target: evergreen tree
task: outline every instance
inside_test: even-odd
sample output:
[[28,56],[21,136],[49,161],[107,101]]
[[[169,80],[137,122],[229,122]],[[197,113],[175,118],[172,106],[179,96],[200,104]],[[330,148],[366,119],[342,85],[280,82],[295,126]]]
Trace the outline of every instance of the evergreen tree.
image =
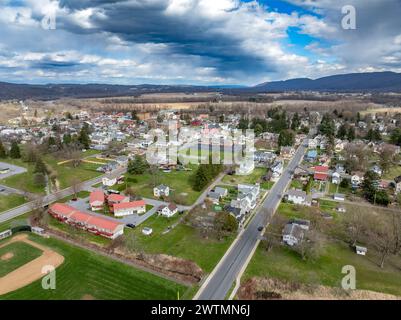
[[324,114],[320,125],[319,128],[320,133],[327,136],[334,136],[335,134],[335,124],[333,120],[330,116],[329,114]]
[[47,169],[45,164],[41,158],[39,156],[36,160],[34,171],[34,173],[40,173],[45,174],[47,173]]
[[351,127],[348,129],[347,138],[350,142],[354,140],[355,140],[355,128],[353,127]]
[[68,133],[67,133],[63,135],[63,144],[66,144],[67,145],[71,143],[72,142],[72,138],[70,134]]
[[13,141],[11,145],[10,153],[9,153],[11,158],[12,158],[16,159],[21,158],[21,154],[20,149],[17,142],[15,141]]
[[82,145],[85,149],[89,149],[90,145],[89,130],[87,124],[83,126],[78,137],[78,140]]
[[293,117],[292,120],[291,124],[291,128],[293,131],[297,131],[300,125],[300,119],[298,113],[296,112]]
[[148,166],[148,165],[144,159],[144,158],[138,155],[136,155],[133,160],[129,160],[127,168],[127,172],[131,174],[136,175],[142,174],[147,170]]
[[291,130],[284,130],[279,133],[278,143],[279,147],[286,146],[291,146],[294,144],[295,140],[295,133]]
[[35,173],[33,178],[34,182],[34,185],[38,187],[45,187],[46,183],[46,178],[44,174],[42,173]]
[[345,139],[346,135],[347,137],[348,130],[346,129],[348,129],[346,124],[342,124],[339,128],[339,129],[337,133],[337,138],[341,139]]
[[5,148],[1,140],[0,141],[0,158],[5,158],[7,157],[7,153]]

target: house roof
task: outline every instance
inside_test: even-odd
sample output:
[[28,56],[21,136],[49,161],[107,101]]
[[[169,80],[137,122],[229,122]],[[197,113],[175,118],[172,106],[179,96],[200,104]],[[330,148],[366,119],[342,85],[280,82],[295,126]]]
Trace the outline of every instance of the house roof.
[[316,180],[320,180],[324,181],[327,180],[328,174],[326,173],[315,173],[314,175],[314,179]]
[[314,169],[315,172],[322,173],[327,173],[329,169],[329,167],[327,166],[315,166]]
[[72,214],[72,213],[77,210],[71,206],[61,203],[56,203],[52,205],[51,205],[49,209],[53,212],[57,214],[62,215],[68,216]]
[[145,206],[146,204],[144,200],[140,200],[136,201],[128,202],[117,203],[113,205],[114,210],[128,209],[140,207]]
[[287,194],[289,196],[299,197],[306,198],[307,195],[305,191],[297,189],[292,189],[288,191]]
[[105,198],[105,196],[102,190],[96,190],[90,193],[89,201],[90,203],[98,201],[103,202],[104,202]]
[[110,194],[108,197],[108,201],[111,202],[120,202],[126,199],[127,199],[127,197],[123,195],[119,194]]

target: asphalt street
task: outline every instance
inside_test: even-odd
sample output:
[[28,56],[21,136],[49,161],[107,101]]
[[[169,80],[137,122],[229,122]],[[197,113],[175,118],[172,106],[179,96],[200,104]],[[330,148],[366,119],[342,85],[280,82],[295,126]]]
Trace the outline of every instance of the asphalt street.
[[233,246],[209,277],[201,288],[196,297],[198,300],[221,300],[225,299],[237,276],[247,261],[263,232],[257,230],[261,226],[266,226],[280,203],[283,196],[288,185],[292,179],[293,172],[302,160],[307,147],[306,141],[305,141],[298,149],[280,178],[275,184],[254,217],[236,241]]

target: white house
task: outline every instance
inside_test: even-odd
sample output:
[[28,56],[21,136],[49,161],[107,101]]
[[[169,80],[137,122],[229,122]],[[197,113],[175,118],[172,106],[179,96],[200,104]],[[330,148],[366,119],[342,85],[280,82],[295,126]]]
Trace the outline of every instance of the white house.
[[341,180],[341,177],[339,173],[338,172],[334,172],[332,175],[332,183],[334,184],[338,184],[336,185],[340,184]]
[[284,167],[282,161],[277,161],[271,166],[272,174],[272,178],[277,179],[282,175]]
[[399,176],[394,179],[395,183],[395,192],[398,193],[396,194],[401,193],[401,176]]
[[153,192],[154,192],[154,196],[157,197],[165,196],[169,196],[169,194],[170,188],[167,186],[162,184],[156,187],[154,187]]
[[92,192],[91,192],[89,197],[89,201],[92,211],[96,211],[103,210],[105,201],[105,196],[102,190],[96,190]]
[[144,200],[137,200],[139,201],[125,202],[117,203],[113,205],[114,216],[118,217],[130,215],[134,214],[138,214],[145,213],[146,211],[146,204]]
[[351,177],[351,183],[353,187],[357,187],[362,183],[362,179],[359,175],[355,174]]
[[168,204],[170,205],[163,205],[158,208],[158,213],[163,216],[168,217],[168,218],[173,216],[176,212],[177,214],[178,209],[176,205],[172,203]]
[[304,231],[300,226],[296,224],[289,223],[284,227],[282,239],[283,237],[283,242],[290,246],[292,246],[296,245],[301,242],[304,236]]
[[117,182],[117,178],[103,177],[102,180],[103,187],[104,186],[110,187],[116,184]]
[[383,172],[381,168],[377,165],[374,165],[371,169],[373,172],[380,176],[384,173]]
[[310,205],[310,202],[307,201],[307,195],[305,191],[297,189],[292,189],[287,192],[287,200],[295,204],[304,205]]
[[246,160],[240,163],[240,166],[237,168],[236,173],[238,175],[249,175],[254,169],[255,168],[253,159],[251,160]]

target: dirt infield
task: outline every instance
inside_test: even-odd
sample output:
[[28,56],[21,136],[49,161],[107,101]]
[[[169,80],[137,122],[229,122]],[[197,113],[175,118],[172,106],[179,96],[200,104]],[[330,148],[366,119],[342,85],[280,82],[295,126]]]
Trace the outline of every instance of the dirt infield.
[[14,254],[10,252],[7,253],[1,256],[0,260],[5,261],[7,261],[13,258]]
[[44,266],[50,265],[56,268],[64,262],[64,257],[50,249],[46,247],[29,240],[27,234],[18,235],[1,245],[0,248],[14,242],[24,242],[39,249],[43,252],[41,256],[35,259],[13,271],[9,273],[0,279],[0,295],[2,295],[11,292],[28,285],[37,280],[43,277],[42,270]]

